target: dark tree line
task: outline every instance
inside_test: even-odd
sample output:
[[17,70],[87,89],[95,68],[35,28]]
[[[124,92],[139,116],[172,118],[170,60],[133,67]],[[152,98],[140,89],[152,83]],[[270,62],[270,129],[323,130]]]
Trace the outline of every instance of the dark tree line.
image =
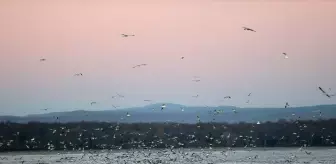
[[241,147],[251,148],[258,147],[324,146],[334,146],[336,141],[336,128],[332,127],[336,124],[336,118],[329,120],[307,121],[289,121],[281,120],[277,122],[267,122],[259,124],[255,123],[240,123],[236,124],[220,123],[206,123],[190,124],[168,123],[136,123],[128,124],[88,122],[70,123],[47,123],[31,122],[27,124],[4,122],[0,122],[0,151],[46,150],[71,150],[94,149],[119,149],[142,148],[177,148],[181,147],[188,148]]

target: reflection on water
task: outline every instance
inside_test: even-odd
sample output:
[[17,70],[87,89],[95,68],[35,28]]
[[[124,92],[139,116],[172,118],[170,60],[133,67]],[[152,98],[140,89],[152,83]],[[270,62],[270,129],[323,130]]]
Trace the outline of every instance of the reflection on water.
[[308,149],[285,148],[269,149],[266,150],[258,148],[260,149],[247,150],[241,149],[218,149],[214,150],[206,149],[208,150],[198,149],[179,149],[147,150],[121,151],[112,150],[75,152],[52,152],[8,153],[4,153],[0,154],[0,160],[2,164],[31,163],[47,164],[58,163],[89,164],[93,163],[98,164],[110,164],[114,163],[119,164],[158,164],[162,163],[183,164],[229,164],[238,163],[242,164],[253,163],[299,163],[308,164],[323,163],[327,164],[336,163],[336,149],[326,148],[316,149],[318,148]]

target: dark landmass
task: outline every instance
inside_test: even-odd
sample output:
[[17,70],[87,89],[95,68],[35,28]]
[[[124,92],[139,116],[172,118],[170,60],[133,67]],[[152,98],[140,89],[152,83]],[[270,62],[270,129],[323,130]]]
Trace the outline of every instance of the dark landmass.
[[[231,106],[205,107],[200,106],[196,107],[185,106],[177,104],[166,104],[167,107],[163,110],[161,110],[161,104],[153,104],[144,107],[140,107],[114,110],[94,111],[88,111],[80,110],[68,112],[57,112],[44,114],[23,116],[24,117],[12,116],[0,116],[0,121],[7,121],[21,123],[27,123],[31,121],[44,122],[50,123],[55,122],[67,123],[68,122],[79,122],[83,121],[92,122],[109,122],[132,123],[140,123],[138,122],[147,123],[153,122],[162,123],[166,122],[191,123],[197,123],[197,116],[199,116],[202,122],[225,122],[232,123],[245,122],[254,123],[258,121],[263,122],[268,121],[275,122],[280,119],[293,120],[312,120],[336,118],[336,105],[324,105],[304,107],[274,108],[239,108]],[[127,118],[127,111],[132,116]],[[237,113],[233,112],[233,108],[237,111]]]
[[296,120],[292,121],[280,120],[276,122],[252,123],[237,123],[233,124],[225,123],[215,123],[215,122],[191,124],[171,123],[123,123],[91,122],[65,123],[41,123],[37,122],[23,123],[16,123],[4,122],[0,123],[0,151],[50,150],[116,149],[147,148],[204,148],[227,147],[246,147],[246,149],[257,147],[290,147],[294,146],[298,147],[305,146],[334,146],[336,141],[336,119],[330,119],[328,120],[304,121]]

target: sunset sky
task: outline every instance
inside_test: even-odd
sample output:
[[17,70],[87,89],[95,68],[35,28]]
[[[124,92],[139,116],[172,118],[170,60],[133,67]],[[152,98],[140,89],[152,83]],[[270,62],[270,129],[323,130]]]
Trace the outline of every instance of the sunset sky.
[[[30,0],[0,0],[0,115],[22,115],[34,113],[41,113],[43,108],[50,108],[50,112],[59,111],[68,111],[81,109],[90,110],[100,110],[113,109],[112,104],[122,108],[146,105],[145,99],[161,102],[177,103],[187,105],[234,105],[240,107],[283,107],[287,101],[292,106],[301,106],[323,104],[336,104],[336,97],[329,99],[316,89],[320,86],[331,93],[336,93],[336,1],[328,0],[158,0]],[[121,33],[135,34],[135,37],[122,38]],[[125,98],[111,99],[116,93],[123,94]],[[253,28],[256,32],[243,31],[243,26]],[[147,63],[147,66],[132,69],[133,65]],[[194,76],[199,76],[201,81],[197,83],[192,81]],[[231,96],[233,99],[223,101],[223,96]],[[77,73],[83,73],[83,77],[73,77]],[[287,53],[290,58],[284,59],[283,52]],[[96,105],[91,106],[90,101],[97,101]],[[46,58],[46,62],[40,62],[40,58]],[[251,97],[246,96],[252,91]],[[191,97],[198,94],[198,98]]]

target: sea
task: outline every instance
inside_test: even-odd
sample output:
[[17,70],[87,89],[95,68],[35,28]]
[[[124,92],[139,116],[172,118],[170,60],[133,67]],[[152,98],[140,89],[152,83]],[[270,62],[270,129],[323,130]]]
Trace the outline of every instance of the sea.
[[212,149],[208,148],[204,149],[189,149],[185,148],[177,149],[145,149],[141,150],[137,149],[133,150],[95,150],[73,151],[62,151],[18,152],[12,152],[0,153],[0,164],[53,164],[57,163],[64,164],[290,164],[336,164],[336,148],[332,147],[326,148],[255,148],[251,149],[237,148],[228,148]]

